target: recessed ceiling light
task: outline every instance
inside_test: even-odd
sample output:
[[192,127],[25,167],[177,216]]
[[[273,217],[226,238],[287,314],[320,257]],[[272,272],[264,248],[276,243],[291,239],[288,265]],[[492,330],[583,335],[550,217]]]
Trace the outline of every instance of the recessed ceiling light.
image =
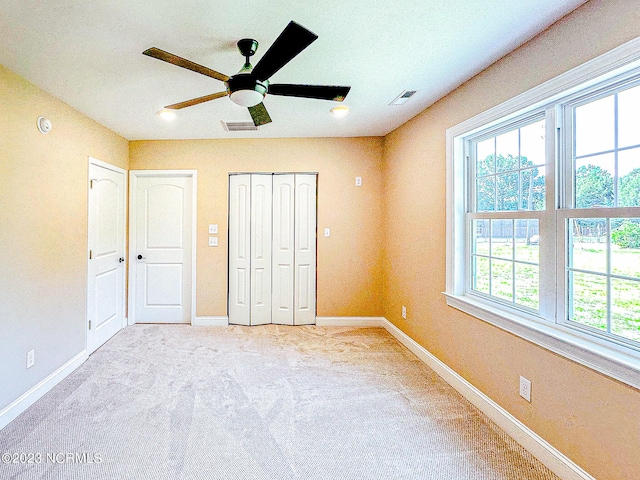
[[175,119],[177,114],[173,111],[168,109],[163,109],[158,112],[158,114],[163,120],[167,121],[171,121]]
[[345,116],[349,113],[349,107],[342,105],[341,106],[337,106],[331,109],[330,112],[337,118],[341,118]]

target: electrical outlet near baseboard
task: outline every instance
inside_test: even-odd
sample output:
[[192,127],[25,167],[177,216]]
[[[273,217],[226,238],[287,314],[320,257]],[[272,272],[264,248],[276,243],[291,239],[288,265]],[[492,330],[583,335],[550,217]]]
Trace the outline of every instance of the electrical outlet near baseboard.
[[521,376],[520,375],[519,392],[520,396],[529,402],[531,402],[531,382],[527,379]]
[[35,361],[35,352],[34,350],[30,350],[27,354],[26,369],[30,368],[34,365]]

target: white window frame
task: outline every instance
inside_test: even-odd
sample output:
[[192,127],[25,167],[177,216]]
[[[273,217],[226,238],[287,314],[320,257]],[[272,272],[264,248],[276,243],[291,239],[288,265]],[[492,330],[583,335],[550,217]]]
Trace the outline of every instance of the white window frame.
[[[574,328],[557,319],[565,316],[566,272],[563,256],[568,248],[564,225],[566,217],[580,216],[580,209],[558,209],[567,197],[567,182],[547,183],[544,228],[541,218],[540,271],[540,312],[533,312],[511,307],[472,293],[469,288],[468,241],[467,229],[470,222],[467,207],[468,198],[466,141],[483,132],[517,121],[540,111],[545,111],[547,134],[547,160],[545,175],[556,180],[555,160],[559,153],[565,154],[567,147],[561,132],[568,122],[562,109],[578,96],[582,96],[602,83],[640,70],[640,38],[637,38],[491,109],[448,129],[446,133],[447,201],[446,250],[447,268],[445,297],[448,305],[487,322],[560,355],[636,388],[640,388],[640,350],[623,342],[618,342]],[[608,217],[622,216],[619,208],[606,209]],[[555,242],[542,242],[548,231]],[[543,285],[542,279],[555,278],[555,283],[550,281]]]
[[[538,219],[540,231],[539,262],[539,309],[537,313],[525,307],[514,306],[510,307],[538,317],[542,320],[554,315],[555,307],[555,296],[552,302],[548,293],[553,291],[554,285],[547,284],[552,277],[556,266],[550,262],[541,262],[541,258],[553,258],[556,246],[548,240],[555,236],[555,165],[553,161],[555,149],[555,110],[551,108],[538,108],[529,110],[525,114],[508,121],[497,129],[491,128],[481,130],[481,134],[465,135],[463,140],[464,144],[464,159],[467,165],[473,158],[473,154],[468,149],[470,143],[489,134],[496,135],[518,128],[538,120],[545,120],[546,151],[545,174],[545,210],[524,210],[480,212],[472,212],[467,203],[464,207],[465,215],[465,228],[470,228],[471,222],[475,219]],[[488,297],[471,290],[471,235],[465,235],[466,239],[465,252],[465,276],[464,294],[473,297],[480,299]],[[476,187],[472,187],[467,194],[467,201],[469,205],[473,200],[469,197]],[[492,298],[486,301],[502,303]]]

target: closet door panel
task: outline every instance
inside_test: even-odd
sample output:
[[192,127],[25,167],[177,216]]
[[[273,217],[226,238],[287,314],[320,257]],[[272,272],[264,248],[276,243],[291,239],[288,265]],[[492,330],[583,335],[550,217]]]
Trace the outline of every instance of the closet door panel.
[[295,266],[294,261],[295,239],[294,225],[295,217],[294,211],[295,199],[295,175],[283,175],[275,174],[273,178],[273,232],[272,255],[272,322],[277,324],[294,325],[294,272]]
[[316,235],[317,229],[316,220],[317,214],[316,210],[317,202],[317,176],[310,174],[295,174],[295,220],[294,287],[294,325],[301,325],[316,324]]
[[251,312],[250,325],[258,325],[271,323],[272,309],[272,204],[272,181],[273,175],[255,174],[251,176]]
[[229,290],[228,307],[230,324],[250,325],[251,299],[251,175],[233,175],[229,177]]

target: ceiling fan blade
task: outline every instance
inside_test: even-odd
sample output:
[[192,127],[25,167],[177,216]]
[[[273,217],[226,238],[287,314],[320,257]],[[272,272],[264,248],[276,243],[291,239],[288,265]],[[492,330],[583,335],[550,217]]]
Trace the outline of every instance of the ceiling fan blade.
[[219,98],[229,95],[226,91],[224,92],[220,92],[196,98],[182,102],[166,106],[163,108],[170,109],[180,109],[191,106],[210,101]]
[[248,108],[252,118],[255,126],[259,126],[267,124],[272,122],[272,121],[263,103],[262,102],[254,106]]
[[339,101],[343,101],[346,97],[350,90],[351,86],[331,86],[309,85],[283,84],[271,84],[268,88],[268,94],[275,95],[309,98]]
[[291,21],[255,66],[252,72],[253,76],[262,81],[269,79],[275,73],[319,37],[295,22]]
[[143,54],[193,71],[225,82],[229,80],[229,77],[223,74],[178,56],[154,47],[144,51]]

